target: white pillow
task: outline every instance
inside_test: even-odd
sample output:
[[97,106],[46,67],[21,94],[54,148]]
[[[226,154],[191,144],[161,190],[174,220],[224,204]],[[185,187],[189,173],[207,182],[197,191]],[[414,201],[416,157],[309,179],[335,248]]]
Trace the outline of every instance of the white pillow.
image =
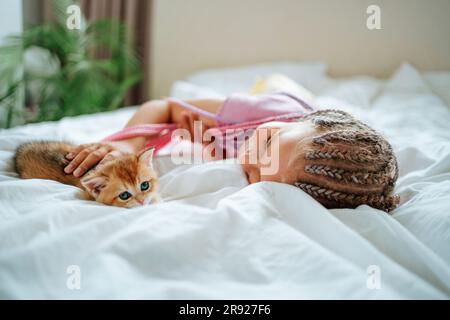
[[187,99],[210,98],[222,98],[226,96],[218,92],[211,88],[207,86],[203,86],[184,81],[177,81],[172,84],[170,96],[181,99]]
[[440,96],[440,97],[450,108],[450,71],[443,71],[439,72],[429,72],[424,74],[425,79],[431,88],[433,92]]
[[239,92],[248,92],[257,80],[268,77],[273,74],[282,74],[305,87],[312,92],[316,92],[318,87],[321,87],[322,83],[326,80],[326,64],[322,63],[304,63],[278,62],[280,63],[263,64],[247,66],[236,68],[210,69],[196,73],[187,78],[187,81],[198,86],[210,88],[218,93],[226,96],[232,93]]

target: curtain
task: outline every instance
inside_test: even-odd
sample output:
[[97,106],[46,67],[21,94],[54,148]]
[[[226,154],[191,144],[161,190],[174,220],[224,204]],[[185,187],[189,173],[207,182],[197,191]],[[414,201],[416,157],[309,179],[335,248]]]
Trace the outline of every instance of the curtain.
[[144,71],[143,78],[139,84],[130,90],[125,99],[125,105],[139,104],[149,99],[150,84],[149,79],[150,53],[150,27],[151,5],[152,1],[148,0],[81,0],[80,4],[83,12],[88,21],[100,20],[110,18],[124,22],[131,33],[132,38],[133,38],[138,49],[138,53],[141,59],[142,67]]
[[[138,84],[129,90],[124,100],[124,105],[135,105],[140,104],[149,99],[150,91],[150,52],[151,20],[152,0],[78,0],[83,14],[88,21],[93,21],[105,19],[113,19],[121,21],[126,25],[137,48],[141,63],[141,67],[143,71],[143,78]],[[52,0],[41,0],[41,21],[48,21],[52,19],[51,4]]]

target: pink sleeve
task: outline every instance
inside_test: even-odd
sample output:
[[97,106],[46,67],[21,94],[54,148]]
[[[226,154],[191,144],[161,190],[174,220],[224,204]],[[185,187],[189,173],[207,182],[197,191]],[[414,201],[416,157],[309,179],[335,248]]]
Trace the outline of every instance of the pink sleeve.
[[256,121],[266,118],[301,112],[308,113],[314,109],[302,100],[288,93],[272,93],[270,94],[264,94],[253,96],[245,94],[235,94],[228,97],[221,108],[218,113],[218,120],[223,124],[233,124],[245,122]]
[[177,124],[143,124],[136,126],[125,128],[103,139],[103,141],[116,141],[121,140],[128,139],[140,136],[152,136],[158,134],[164,134],[164,130],[167,132],[177,128]]

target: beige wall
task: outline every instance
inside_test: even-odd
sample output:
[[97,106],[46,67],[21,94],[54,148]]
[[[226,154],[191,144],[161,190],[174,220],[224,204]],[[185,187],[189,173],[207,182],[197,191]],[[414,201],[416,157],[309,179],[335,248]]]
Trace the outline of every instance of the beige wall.
[[[450,69],[450,0],[154,0],[153,23],[152,91],[154,99],[168,94],[172,82],[204,68],[233,66],[281,60],[310,61],[328,61],[331,75],[342,76],[357,74],[369,74],[377,76],[386,76],[396,68],[401,61],[408,60],[420,69]],[[366,9],[371,3],[381,6],[382,30],[369,31],[366,26]]]

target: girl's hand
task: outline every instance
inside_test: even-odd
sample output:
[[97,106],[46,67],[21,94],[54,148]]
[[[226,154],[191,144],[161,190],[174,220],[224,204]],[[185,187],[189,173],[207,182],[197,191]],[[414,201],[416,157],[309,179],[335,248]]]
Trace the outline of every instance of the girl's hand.
[[103,163],[120,156],[137,152],[138,149],[136,144],[124,141],[118,141],[116,142],[107,142],[84,144],[74,148],[71,152],[66,155],[66,159],[71,160],[71,162],[65,167],[64,172],[68,174],[72,173],[76,177],[80,177],[90,169],[99,163]]
[[203,136],[205,132],[206,131],[211,128],[211,125],[199,117],[199,115],[189,111],[185,111],[181,112],[181,118],[179,123],[180,127],[189,131],[192,143],[193,141],[194,143],[194,138],[196,134],[200,136],[199,137],[203,142]]

